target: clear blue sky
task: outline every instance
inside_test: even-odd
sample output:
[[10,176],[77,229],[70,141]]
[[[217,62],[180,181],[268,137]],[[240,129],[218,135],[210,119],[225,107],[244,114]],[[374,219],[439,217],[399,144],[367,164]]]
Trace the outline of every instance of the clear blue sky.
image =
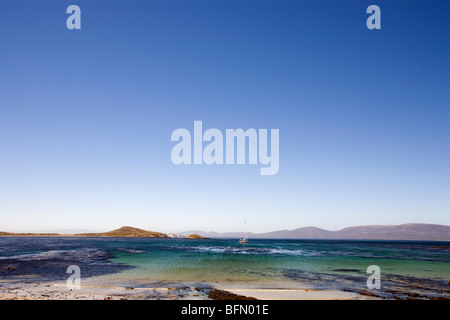
[[[414,222],[450,224],[450,1],[313,0],[301,1],[270,0],[72,1],[39,1],[1,0],[0,5],[0,231],[42,231],[66,229],[83,229],[105,231],[125,224],[166,233],[193,229],[224,231],[240,231],[245,217],[249,231],[259,232],[313,225],[333,230],[348,226],[368,224],[396,224]],[[174,165],[171,161],[171,132],[177,128],[193,129],[193,120],[202,120],[204,128],[280,129],[280,170],[276,176],[260,176],[259,165]],[[66,8],[73,3],[81,7],[81,30],[68,30]],[[373,3],[381,7],[381,30],[368,30],[366,8]]]

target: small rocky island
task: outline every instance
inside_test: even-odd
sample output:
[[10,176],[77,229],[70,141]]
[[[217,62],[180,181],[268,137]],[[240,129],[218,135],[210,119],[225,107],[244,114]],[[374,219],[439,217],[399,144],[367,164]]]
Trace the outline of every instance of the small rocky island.
[[191,234],[185,237],[187,239],[208,239],[208,238],[201,236],[197,234]]

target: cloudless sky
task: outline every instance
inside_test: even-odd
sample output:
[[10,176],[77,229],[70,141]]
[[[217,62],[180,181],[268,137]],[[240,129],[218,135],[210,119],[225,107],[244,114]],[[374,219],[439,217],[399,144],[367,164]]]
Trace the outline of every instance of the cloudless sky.
[[[407,223],[414,222],[450,224],[450,1],[280,0],[189,0],[43,1],[0,0],[0,231],[109,230],[125,225],[163,232],[177,232],[193,229],[221,231],[241,231],[246,217],[248,231],[259,232],[295,228],[312,225],[332,230],[354,225]],[[193,120],[202,120],[204,129],[280,129],[280,169],[276,176],[260,176],[260,165],[173,165],[169,154],[175,143],[170,141],[171,132],[179,127],[193,131]],[[366,8],[372,3],[381,7],[381,30],[368,30]],[[81,30],[68,30],[66,9],[71,3],[81,7]]]

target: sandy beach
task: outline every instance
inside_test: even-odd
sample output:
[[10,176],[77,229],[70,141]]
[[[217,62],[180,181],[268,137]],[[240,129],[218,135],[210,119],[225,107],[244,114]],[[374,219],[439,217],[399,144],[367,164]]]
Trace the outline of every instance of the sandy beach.
[[[271,289],[239,288],[225,287],[221,288],[213,287],[199,287],[184,285],[173,287],[127,287],[104,284],[95,282],[88,284],[82,284],[79,289],[69,289],[65,282],[45,282],[33,283],[29,282],[23,283],[15,281],[4,280],[0,282],[0,300],[210,300],[214,299],[219,300],[242,300],[248,298],[254,298],[260,300],[359,300],[376,299],[376,298],[355,293],[336,290],[290,289]],[[211,295],[212,291],[216,295]]]

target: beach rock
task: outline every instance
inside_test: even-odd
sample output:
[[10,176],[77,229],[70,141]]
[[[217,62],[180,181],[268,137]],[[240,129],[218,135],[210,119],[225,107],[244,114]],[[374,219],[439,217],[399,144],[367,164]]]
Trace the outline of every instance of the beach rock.
[[213,300],[259,300],[253,297],[249,297],[241,295],[234,294],[224,290],[213,289],[213,290],[208,293],[208,298],[212,299]]
[[379,295],[372,293],[361,291],[357,292],[361,295],[369,296],[374,297],[379,297]]

